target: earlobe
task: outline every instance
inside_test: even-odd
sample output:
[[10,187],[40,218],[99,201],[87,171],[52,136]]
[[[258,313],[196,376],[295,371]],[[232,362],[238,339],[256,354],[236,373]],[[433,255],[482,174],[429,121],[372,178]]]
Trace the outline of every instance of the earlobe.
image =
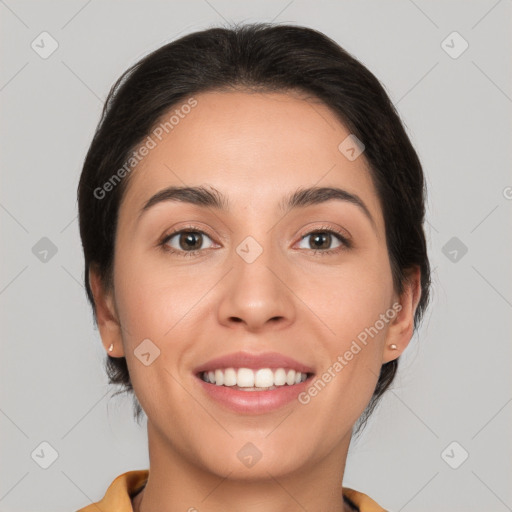
[[407,280],[404,284],[404,290],[400,297],[400,309],[398,313],[391,323],[387,333],[382,362],[386,363],[399,357],[407,347],[414,333],[414,320],[415,314],[421,295],[421,273],[419,267],[415,267],[409,271]]
[[105,290],[104,284],[101,279],[99,273],[92,264],[89,269],[89,284],[94,298],[96,318],[103,346],[110,356],[115,357],[123,357],[124,355],[120,324],[114,303],[113,294],[110,290]]

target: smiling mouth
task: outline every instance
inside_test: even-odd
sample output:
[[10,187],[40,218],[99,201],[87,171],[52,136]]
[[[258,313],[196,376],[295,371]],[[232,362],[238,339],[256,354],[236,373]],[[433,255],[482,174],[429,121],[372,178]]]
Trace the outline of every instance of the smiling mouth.
[[202,380],[207,383],[218,386],[229,387],[236,390],[247,391],[268,391],[277,389],[286,386],[293,386],[301,383],[312,377],[314,373],[304,372],[288,368],[268,368],[252,369],[243,367],[239,368],[230,367],[207,371],[200,372],[197,376]]

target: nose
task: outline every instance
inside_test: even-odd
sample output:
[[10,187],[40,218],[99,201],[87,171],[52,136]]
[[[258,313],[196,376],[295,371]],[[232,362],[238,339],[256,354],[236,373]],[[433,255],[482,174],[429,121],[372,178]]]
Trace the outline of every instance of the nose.
[[254,252],[259,246],[253,242],[239,247],[232,260],[233,267],[225,279],[218,311],[220,323],[231,328],[242,328],[250,332],[258,332],[265,329],[274,329],[279,330],[294,322],[296,313],[293,297],[293,279],[290,271],[285,262],[281,263],[272,251],[265,249],[254,259]]

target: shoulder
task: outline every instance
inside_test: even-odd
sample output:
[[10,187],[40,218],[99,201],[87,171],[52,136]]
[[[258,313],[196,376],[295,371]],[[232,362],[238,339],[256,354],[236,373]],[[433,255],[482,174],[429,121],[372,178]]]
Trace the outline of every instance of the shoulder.
[[367,495],[351,488],[343,487],[343,495],[349,499],[353,503],[357,506],[360,512],[387,512],[387,511]]
[[131,497],[139,489],[144,485],[148,478],[149,470],[132,470],[117,476],[109,486],[105,494],[101,500],[86,506],[75,512],[98,512],[98,508],[104,512],[132,512]]

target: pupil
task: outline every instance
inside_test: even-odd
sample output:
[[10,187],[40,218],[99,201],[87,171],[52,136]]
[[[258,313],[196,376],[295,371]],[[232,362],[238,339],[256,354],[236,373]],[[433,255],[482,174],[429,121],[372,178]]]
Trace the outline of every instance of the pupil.
[[[322,237],[325,241],[326,239],[329,240],[329,234],[317,234],[313,237],[315,245],[317,244],[317,241],[322,239]],[[320,247],[322,244],[320,240],[320,242]]]
[[[183,250],[184,249],[195,249],[197,245],[197,240],[195,243],[194,241],[194,237],[198,237],[201,235],[198,233],[187,232],[189,233],[182,235],[185,237],[185,241],[186,240],[184,244],[180,244]],[[199,246],[201,245],[199,240]]]

